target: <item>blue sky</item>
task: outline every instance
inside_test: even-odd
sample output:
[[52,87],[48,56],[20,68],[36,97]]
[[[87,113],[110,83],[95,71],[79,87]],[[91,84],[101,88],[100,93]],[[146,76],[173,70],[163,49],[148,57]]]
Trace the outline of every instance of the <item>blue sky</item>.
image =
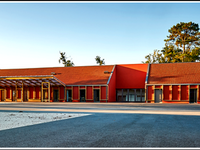
[[145,60],[145,56],[152,52],[156,49],[161,50],[164,46],[164,39],[166,39],[168,34],[168,29],[180,22],[194,22],[200,24],[200,2],[186,2],[157,2],[124,2],[78,2],[74,3],[70,2],[31,2],[22,2],[12,3],[0,2],[0,69],[21,68],[50,67],[61,67],[64,65],[58,62],[60,56],[59,51],[66,52],[66,56],[74,62],[75,66],[90,66],[96,65],[95,57],[98,55],[105,60],[105,65],[140,63]]

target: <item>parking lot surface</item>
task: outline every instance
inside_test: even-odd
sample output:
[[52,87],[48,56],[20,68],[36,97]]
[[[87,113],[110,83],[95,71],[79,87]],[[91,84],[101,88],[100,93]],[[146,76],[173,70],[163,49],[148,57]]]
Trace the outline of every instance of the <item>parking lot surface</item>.
[[30,113],[39,114],[43,113],[48,114],[57,113],[90,114],[69,119],[65,119],[42,123],[8,129],[0,131],[0,147],[18,147],[30,147],[43,148],[47,147],[52,148],[104,148],[150,148],[154,147],[165,148],[180,148],[199,148],[200,146],[200,104],[161,104],[133,103],[14,103],[4,103],[4,102],[0,104],[0,113],[10,112],[21,113]]

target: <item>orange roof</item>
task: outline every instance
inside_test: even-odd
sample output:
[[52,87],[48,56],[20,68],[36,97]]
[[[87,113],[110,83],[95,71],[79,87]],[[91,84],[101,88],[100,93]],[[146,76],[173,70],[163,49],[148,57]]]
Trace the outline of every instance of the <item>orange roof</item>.
[[150,69],[148,81],[148,84],[177,84],[196,83],[200,83],[200,62],[187,62],[189,63],[183,62],[185,63],[174,63],[152,64],[150,65]]
[[0,77],[7,76],[38,76],[51,75],[52,72],[55,72],[56,74],[52,76],[54,76],[65,84],[68,85],[100,85],[107,84],[110,74],[104,74],[104,71],[108,71],[111,72],[114,66],[115,65],[106,65],[102,66],[86,66],[80,67],[62,67],[42,68],[38,68],[18,69],[0,69]]

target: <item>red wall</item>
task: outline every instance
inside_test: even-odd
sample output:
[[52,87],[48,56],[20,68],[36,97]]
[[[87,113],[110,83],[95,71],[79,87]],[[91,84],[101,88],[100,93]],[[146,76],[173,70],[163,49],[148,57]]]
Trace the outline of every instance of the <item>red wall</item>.
[[6,87],[6,98],[10,98],[10,88],[8,87]]
[[92,86],[87,86],[87,91],[86,89],[87,93],[86,95],[87,95],[86,99],[88,99],[92,100],[93,99],[92,94],[93,90],[92,92]]
[[135,88],[145,88],[145,83],[146,75],[148,67],[148,64],[130,64],[128,65],[116,65],[116,88],[118,89],[122,89],[122,88],[126,89]]
[[101,97],[102,101],[104,98],[106,101],[106,86],[102,86],[101,89]]
[[18,90],[18,97],[16,98],[21,99],[21,90]]
[[188,93],[189,87],[186,85],[182,85],[181,88],[181,100],[189,100],[189,96]]
[[147,86],[148,90],[148,95],[147,99],[149,100],[153,100],[153,92],[154,94],[153,86]]
[[115,102],[116,100],[116,65],[115,68],[112,74],[111,78],[109,82],[108,89],[108,102]]
[[35,97],[36,99],[40,99],[39,95],[40,89],[40,87],[35,87],[35,95],[36,93]]
[[78,97],[79,93],[78,86],[73,86],[73,100],[79,100],[79,95]]
[[171,97],[169,96],[171,95],[170,86],[168,85],[164,85],[163,88],[163,100],[170,100]]
[[29,99],[33,99],[33,87],[29,87]]
[[172,100],[179,100],[179,94],[178,89],[178,85],[173,85],[172,88]]
[[60,99],[64,99],[64,87],[62,85],[60,88]]

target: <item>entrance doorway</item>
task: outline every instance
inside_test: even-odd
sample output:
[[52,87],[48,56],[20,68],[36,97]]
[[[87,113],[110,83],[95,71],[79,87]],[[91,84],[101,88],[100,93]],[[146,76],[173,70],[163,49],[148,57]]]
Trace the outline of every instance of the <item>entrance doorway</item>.
[[85,90],[80,90],[80,102],[85,102]]
[[189,102],[192,103],[197,103],[197,89],[190,89],[190,98]]
[[54,98],[54,102],[58,102],[58,90],[54,90],[54,94],[53,92]]
[[72,90],[67,90],[67,102],[72,102]]
[[99,98],[99,89],[94,89],[94,102],[99,102],[100,101]]
[[162,89],[155,89],[155,103],[159,103],[162,102]]

